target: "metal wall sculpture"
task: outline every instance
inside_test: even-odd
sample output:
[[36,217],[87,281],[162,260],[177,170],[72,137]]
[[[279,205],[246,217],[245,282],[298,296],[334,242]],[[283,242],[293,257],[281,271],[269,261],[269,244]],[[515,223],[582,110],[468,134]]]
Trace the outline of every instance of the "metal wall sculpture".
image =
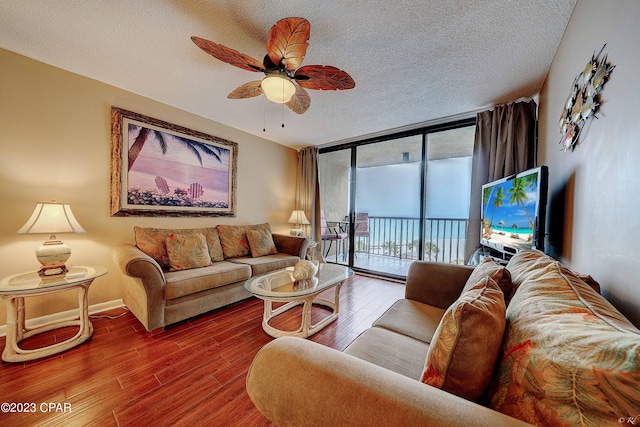
[[599,118],[595,115],[600,107],[600,93],[608,79],[611,72],[615,67],[608,63],[606,53],[601,59],[606,43],[597,54],[594,53],[583,71],[577,75],[573,82],[559,121],[560,131],[562,135],[560,142],[563,151],[573,150],[579,141],[580,134],[591,117]]

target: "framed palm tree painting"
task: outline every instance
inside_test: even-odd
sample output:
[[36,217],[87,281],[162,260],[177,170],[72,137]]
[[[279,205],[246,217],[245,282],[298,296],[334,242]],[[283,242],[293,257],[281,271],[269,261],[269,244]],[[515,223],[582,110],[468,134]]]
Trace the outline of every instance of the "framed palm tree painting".
[[112,106],[111,114],[111,216],[236,216],[236,191],[237,143]]

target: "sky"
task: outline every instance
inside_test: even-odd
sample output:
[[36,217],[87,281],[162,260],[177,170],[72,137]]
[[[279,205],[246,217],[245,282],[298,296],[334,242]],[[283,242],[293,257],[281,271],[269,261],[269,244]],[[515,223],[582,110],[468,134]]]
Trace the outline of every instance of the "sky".
[[[356,212],[368,212],[370,216],[411,217],[419,217],[420,209],[420,163],[407,163],[394,165],[357,169]],[[428,161],[427,188],[427,218],[468,218],[471,174],[471,157],[462,157]]]
[[[492,225],[497,226],[503,220],[505,227],[510,227],[514,224],[521,228],[526,228],[530,227],[530,222],[522,208],[519,204],[512,205],[509,199],[511,195],[507,192],[512,186],[512,181],[508,181],[498,185],[503,188],[503,192],[505,196],[502,206],[498,207],[494,215],[494,202],[496,193],[498,186],[495,187],[487,206],[483,206],[483,213],[486,207],[486,217],[493,220]],[[529,215],[533,220],[536,213],[537,195],[537,184],[532,188],[528,188],[526,192],[528,200],[524,204]]]

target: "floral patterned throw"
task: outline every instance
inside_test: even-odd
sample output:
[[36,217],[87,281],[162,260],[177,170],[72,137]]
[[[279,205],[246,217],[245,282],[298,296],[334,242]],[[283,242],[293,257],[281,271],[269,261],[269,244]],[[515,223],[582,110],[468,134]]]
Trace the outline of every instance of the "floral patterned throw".
[[607,301],[569,269],[540,252],[531,250],[515,255],[508,265],[516,291],[507,309],[507,324],[502,354],[490,393],[490,407],[532,424],[543,426],[615,426],[640,414],[640,331],[635,327]]

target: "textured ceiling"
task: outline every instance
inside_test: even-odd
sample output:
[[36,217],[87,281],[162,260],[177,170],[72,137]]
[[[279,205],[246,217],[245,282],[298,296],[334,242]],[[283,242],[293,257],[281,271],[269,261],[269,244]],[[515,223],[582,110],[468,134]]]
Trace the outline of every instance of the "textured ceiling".
[[[53,0],[42,1],[0,0],[0,47],[124,89],[293,148],[324,144],[464,116],[483,108],[536,94],[540,89],[577,0],[405,0],[401,1],[167,0],[109,0],[105,1]],[[290,16],[302,16],[311,22],[311,36],[304,65],[333,65],[350,73],[357,85],[349,91],[311,91],[311,108],[301,116],[259,97],[242,100],[228,100],[227,94],[245,82],[261,79],[261,74],[245,71],[217,60],[201,51],[189,38],[194,35],[219,43],[261,60],[265,54],[268,30],[277,20]]]

